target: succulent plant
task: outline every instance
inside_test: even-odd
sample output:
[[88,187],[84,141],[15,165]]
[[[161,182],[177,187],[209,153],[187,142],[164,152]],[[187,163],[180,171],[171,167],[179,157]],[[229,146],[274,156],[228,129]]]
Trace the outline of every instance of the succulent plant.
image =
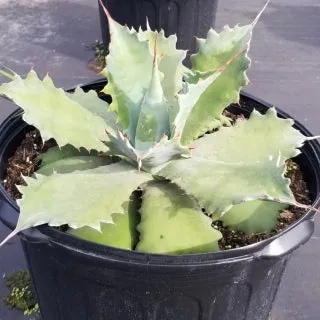
[[41,81],[33,69],[24,79],[8,69],[1,72],[13,81],[0,85],[0,95],[12,100],[24,110],[23,120],[39,129],[43,140],[54,138],[58,146],[41,156],[42,164],[33,177],[23,177],[27,185],[18,187],[23,196],[19,201],[20,215],[16,228],[2,243],[24,229],[47,223],[51,226],[69,225],[71,234],[103,244],[139,251],[168,254],[181,254],[217,251],[222,234],[212,226],[213,220],[221,220],[232,229],[249,233],[270,231],[274,226],[280,210],[290,204],[298,205],[289,187],[289,180],[285,178],[286,160],[299,154],[299,149],[308,138],[292,127],[293,120],[279,118],[274,107],[265,114],[253,111],[248,119],[239,119],[234,123],[222,113],[229,104],[239,102],[240,89],[249,83],[246,72],[251,62],[247,55],[253,29],[263,9],[253,23],[244,26],[226,27],[219,33],[211,28],[206,39],[197,39],[198,52],[191,56],[192,68],[188,68],[182,63],[186,56],[186,51],[176,49],[177,36],[166,37],[163,31],[135,30],[119,24],[107,13],[111,35],[111,41],[103,75],[109,80],[102,92],[113,97],[110,105],[99,97],[95,91],[85,92],[79,87],[72,94],[56,88],[48,74]]

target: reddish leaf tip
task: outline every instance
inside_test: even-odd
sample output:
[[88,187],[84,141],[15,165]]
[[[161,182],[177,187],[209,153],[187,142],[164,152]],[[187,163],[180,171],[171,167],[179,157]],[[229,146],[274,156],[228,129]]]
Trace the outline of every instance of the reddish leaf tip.
[[102,1],[103,0],[99,0],[99,2],[106,15],[108,19],[112,19],[112,18],[109,12],[104,5]]

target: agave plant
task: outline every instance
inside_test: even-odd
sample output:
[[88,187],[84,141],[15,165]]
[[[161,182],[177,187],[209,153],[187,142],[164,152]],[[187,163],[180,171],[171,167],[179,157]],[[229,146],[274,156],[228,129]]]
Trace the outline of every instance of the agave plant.
[[[127,249],[156,253],[179,254],[217,251],[222,234],[211,225],[214,220],[220,220],[232,229],[249,233],[270,231],[274,226],[280,210],[291,204],[298,205],[289,187],[289,180],[285,178],[286,160],[299,154],[299,149],[308,138],[292,127],[293,120],[279,118],[273,107],[265,115],[253,110],[249,119],[233,122],[222,113],[229,104],[239,102],[240,89],[249,83],[246,74],[250,61],[247,54],[253,29],[262,11],[252,23],[244,26],[226,27],[219,33],[211,28],[206,39],[197,39],[198,52],[191,57],[191,70],[182,64],[187,52],[176,48],[177,36],[166,37],[163,31],[135,30],[119,24],[107,13],[111,35],[111,41],[103,75],[109,80],[102,92],[113,97],[110,105],[99,97],[95,91],[85,92],[79,87],[72,94],[56,88],[48,74],[41,81],[33,70],[23,79],[13,71],[1,71],[12,80],[0,86],[0,95],[12,100],[24,110],[23,119],[40,130],[43,141],[54,138],[58,146],[41,156],[41,166],[33,177],[24,177],[26,185],[18,187],[23,196],[19,201],[20,215],[16,228],[2,243],[24,229],[47,223],[51,226],[69,225],[69,232],[79,237],[100,243]],[[140,190],[141,197],[136,196],[136,190]]]

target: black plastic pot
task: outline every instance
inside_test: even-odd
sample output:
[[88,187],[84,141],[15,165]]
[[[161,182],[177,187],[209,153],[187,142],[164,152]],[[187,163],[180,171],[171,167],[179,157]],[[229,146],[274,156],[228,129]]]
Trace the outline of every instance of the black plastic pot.
[[[195,41],[194,36],[201,37],[206,37],[208,31],[210,27],[214,27],[218,0],[102,0],[103,4],[108,10],[113,18],[121,24],[126,24],[130,27],[134,27],[137,30],[141,25],[144,30],[146,27],[146,18],[147,16],[151,28],[159,30],[164,28],[166,36],[173,34],[177,34],[178,38],[177,48],[182,49],[190,49],[191,53],[195,48]],[[107,48],[110,39],[107,20],[104,12],[99,2],[99,8],[102,34],[103,42]]]
[[[23,248],[32,277],[43,320],[210,320],[267,320],[269,315],[281,278],[291,252],[309,239],[314,229],[314,211],[309,211],[299,220],[278,235],[258,243],[246,247],[215,253],[175,256],[147,254],[104,246],[81,240],[46,226],[31,229],[20,233]],[[319,207],[320,179],[320,148],[318,142],[312,140],[304,146],[301,155],[296,159],[304,172],[311,194],[314,206]],[[28,127],[22,120],[20,111],[14,113],[0,126],[0,149],[1,179],[3,177],[8,157],[12,154],[22,138],[22,134]],[[12,229],[16,225],[19,210],[15,203],[0,186],[0,211],[1,221]],[[232,106],[233,111],[247,113],[254,108],[264,112],[270,105],[243,93],[240,106]],[[101,89],[104,83],[100,81],[84,87],[89,88]],[[296,123],[295,127],[307,135],[311,135],[301,124]],[[284,117],[289,116],[279,110],[279,114]]]

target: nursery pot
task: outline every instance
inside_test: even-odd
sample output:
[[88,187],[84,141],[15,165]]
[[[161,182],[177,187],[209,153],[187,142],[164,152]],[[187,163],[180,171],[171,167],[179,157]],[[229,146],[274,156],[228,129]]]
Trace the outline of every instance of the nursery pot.
[[[305,215],[279,234],[261,242],[244,247],[215,253],[174,256],[150,254],[104,246],[80,239],[47,226],[38,227],[19,233],[35,289],[43,320],[267,320],[284,270],[292,252],[309,239],[314,229],[314,211],[308,211]],[[0,145],[1,179],[3,178],[8,160],[21,141],[27,126],[22,120],[20,111],[16,111],[0,126]],[[302,154],[296,158],[305,176],[314,206],[319,208],[320,176],[320,150],[318,142],[310,141],[302,148]],[[0,220],[11,229],[15,226],[19,213],[18,206],[0,186]],[[270,105],[243,93],[241,97],[241,106],[231,106],[232,111],[247,114],[254,108],[264,113]],[[99,81],[83,87],[85,89],[101,89],[106,83]],[[295,127],[306,135],[311,135],[302,125],[296,122]],[[289,117],[283,112],[278,110],[281,117]]]
[[[138,30],[140,26],[145,30],[146,28],[146,16],[152,30],[157,29],[157,30],[164,29],[166,37],[172,34],[177,34],[178,40],[177,47],[180,49],[190,49],[191,53],[195,48],[195,40],[194,36],[205,38],[208,30],[214,26],[218,0],[102,0],[102,2],[116,21],[125,26],[125,24]],[[110,39],[107,18],[99,2],[99,9],[103,43],[107,47]]]

